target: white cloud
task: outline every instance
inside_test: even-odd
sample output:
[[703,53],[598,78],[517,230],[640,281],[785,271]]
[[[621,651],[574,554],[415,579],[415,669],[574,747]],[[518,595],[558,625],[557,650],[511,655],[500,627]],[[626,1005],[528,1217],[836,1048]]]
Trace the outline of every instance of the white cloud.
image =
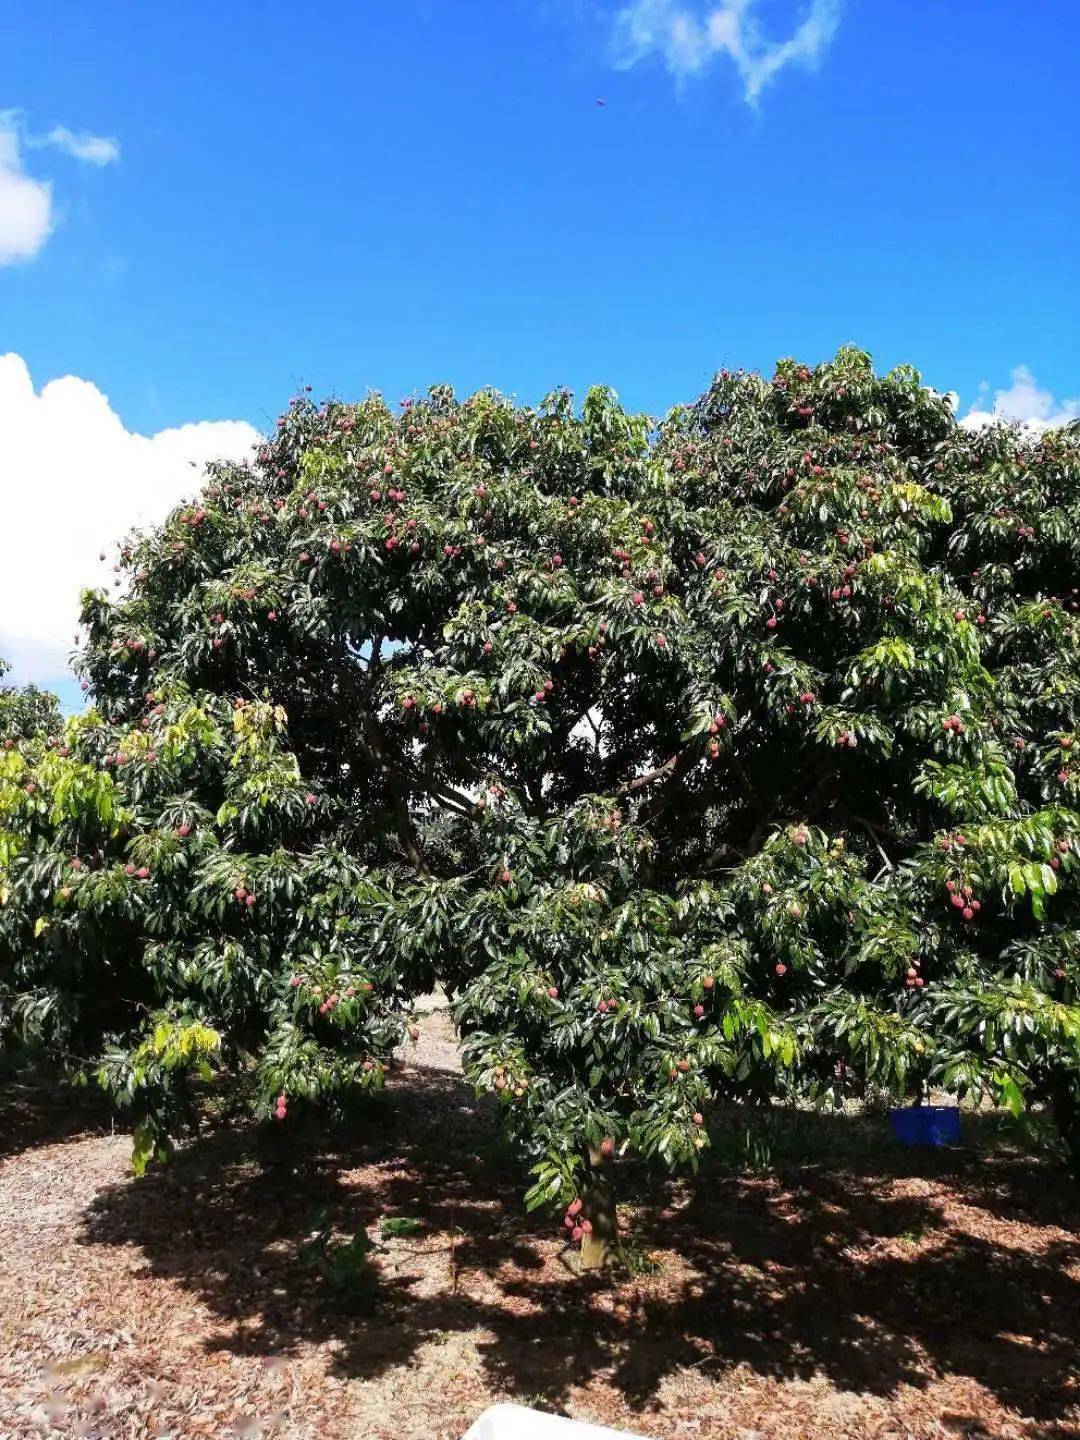
[[[36,393],[26,363],[16,354],[0,355],[0,584],[0,654],[15,663],[17,681],[43,683],[64,673],[77,621],[79,591],[85,586],[111,583],[116,543],[132,526],[159,522],[176,502],[196,491],[205,462],[217,458],[247,458],[259,436],[252,426],[242,421],[200,422],[146,436],[128,431],[96,385],[73,376],[53,380]],[[110,559],[103,565],[97,557],[103,550]]]
[[57,126],[42,137],[28,137],[27,145],[36,148],[56,148],[76,159],[99,167],[118,161],[120,156],[120,144],[115,138],[95,136],[87,133],[76,134],[64,126]]
[[5,127],[4,116],[0,113],[0,266],[34,258],[43,246],[52,228],[52,197],[50,183],[28,177],[22,172],[18,138],[14,129]]
[[787,41],[773,41],[765,35],[753,11],[759,0],[725,0],[710,9],[676,0],[630,0],[614,16],[612,43],[615,63],[625,69],[651,56],[659,56],[677,80],[704,72],[717,57],[726,55],[733,61],[742,80],[745,100],[754,105],[767,84],[789,63],[812,67],[830,42],[838,25],[842,0],[811,0],[802,21]]
[[100,167],[119,160],[120,144],[113,138],[74,133],[66,127],[58,126],[44,136],[36,136],[26,132],[21,112],[14,110],[0,111],[0,266],[33,259],[41,250],[54,227],[52,184],[26,173],[21,152],[23,146],[30,149],[55,148],[82,162]]
[[1080,417],[1080,399],[1064,399],[1058,402],[1051,391],[1041,388],[1027,365],[1019,365],[1011,371],[1011,386],[995,391],[992,409],[985,409],[985,396],[989,391],[989,385],[984,380],[979,387],[980,402],[976,402],[960,422],[966,429],[977,429],[999,420],[1019,420],[1030,433],[1040,433],[1047,429],[1063,425]]

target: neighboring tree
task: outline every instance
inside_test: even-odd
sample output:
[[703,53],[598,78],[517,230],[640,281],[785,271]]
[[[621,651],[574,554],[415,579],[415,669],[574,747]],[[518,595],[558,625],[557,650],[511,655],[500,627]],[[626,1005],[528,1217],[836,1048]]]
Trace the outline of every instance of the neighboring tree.
[[[23,764],[42,791],[29,839],[23,798],[8,823],[10,902],[0,921],[0,967],[16,1023],[46,994],[58,1037],[93,1012],[78,1054],[109,1029],[116,1038],[104,1072],[117,1093],[137,1095],[152,1144],[198,1094],[188,1062],[252,1057],[261,1105],[341,1096],[380,1069],[413,995],[438,979],[452,992],[471,1080],[497,1094],[535,1169],[529,1203],[565,1204],[569,1233],[598,1264],[614,1234],[614,1161],[624,1152],[693,1167],[717,1100],[924,1094],[929,1085],[1054,1106],[1066,1140],[1080,1154],[1076,767],[1070,765],[1080,697],[1075,578],[1080,544],[1080,443],[1061,431],[1036,440],[1003,426],[969,436],[910,368],[875,377],[868,356],[848,349],[815,371],[784,361],[772,380],[723,372],[700,400],[656,425],[590,390],[579,415],[562,391],[530,411],[484,391],[460,403],[444,388],[394,414],[375,396],[358,405],[295,403],[250,466],[218,467],[199,500],[121,550],[131,587],[117,602],[88,594],[80,666],[98,708],[69,727],[67,758],[16,746],[8,784],[25,793]],[[78,771],[95,815],[59,813],[60,763]],[[328,1003],[361,982],[377,1000]]]
[[0,657],[0,737],[23,738],[39,735],[58,737],[62,727],[59,703],[56,696],[33,685],[15,687],[3,683],[5,676],[10,673],[10,666]]

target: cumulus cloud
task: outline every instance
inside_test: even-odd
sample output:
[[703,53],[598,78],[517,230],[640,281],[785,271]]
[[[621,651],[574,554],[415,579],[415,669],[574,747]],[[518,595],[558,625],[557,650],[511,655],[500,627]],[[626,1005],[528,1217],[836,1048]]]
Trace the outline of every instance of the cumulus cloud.
[[100,167],[118,161],[120,153],[119,143],[114,138],[75,133],[63,126],[58,126],[46,134],[38,136],[27,132],[19,110],[0,111],[0,266],[33,259],[41,250],[54,227],[52,182],[28,174],[23,163],[22,149],[54,148],[81,162]]
[[[259,436],[252,426],[240,421],[198,422],[146,436],[128,431],[96,385],[73,376],[55,379],[36,392],[25,362],[16,354],[0,355],[0,630],[0,654],[13,661],[18,682],[48,683],[65,671],[77,620],[79,591],[85,586],[111,582],[115,543],[133,526],[160,522],[175,503],[196,492],[207,460],[247,458]],[[97,559],[102,550],[110,557],[105,565]]]
[[1080,417],[1080,399],[1064,399],[1058,402],[1050,390],[1042,388],[1027,365],[1019,365],[1011,371],[1010,387],[995,391],[992,406],[987,410],[985,398],[990,388],[986,381],[979,386],[980,397],[960,422],[967,429],[977,429],[996,421],[1017,419],[1031,433],[1040,433],[1047,429],[1064,425]]
[[0,114],[0,266],[32,259],[42,248],[52,228],[52,191],[49,182],[37,180],[23,173],[17,132],[5,126]]
[[626,69],[650,57],[659,57],[673,76],[680,80],[705,72],[718,57],[727,56],[736,66],[747,102],[755,105],[766,85],[785,67],[794,63],[805,68],[814,66],[836,33],[842,0],[811,0],[800,23],[788,39],[777,41],[766,36],[754,12],[759,0],[724,0],[711,8],[690,4],[683,0],[630,0],[615,14],[612,35],[614,63]]

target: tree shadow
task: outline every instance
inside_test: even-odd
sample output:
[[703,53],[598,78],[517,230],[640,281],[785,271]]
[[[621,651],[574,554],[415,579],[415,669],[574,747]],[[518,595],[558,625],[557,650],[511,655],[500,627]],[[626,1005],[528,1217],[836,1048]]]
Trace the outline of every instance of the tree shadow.
[[[810,1165],[795,1183],[782,1187],[736,1180],[710,1186],[671,1218],[649,1227],[659,1242],[676,1249],[693,1273],[680,1294],[662,1305],[661,1343],[627,1351],[618,1369],[619,1383],[633,1401],[644,1404],[667,1372],[701,1361],[721,1368],[744,1363],[762,1375],[808,1380],[824,1374],[839,1388],[887,1397],[902,1384],[922,1389],[932,1371],[969,1375],[1006,1403],[1044,1419],[1057,1418],[1080,1397],[1074,1383],[1080,1338],[1080,1284],[1075,1276],[1080,1247],[1075,1238],[1051,1238],[1038,1251],[1013,1249],[988,1235],[957,1228],[937,1201],[889,1193],[888,1179]],[[933,1173],[949,1175],[940,1159]]]
[[0,1074],[0,1159],[11,1157],[27,1150],[64,1141],[71,1141],[95,1134],[110,1133],[113,1126],[113,1112],[108,1100],[96,1086],[77,1086],[50,1072],[29,1069],[13,1074]]
[[[393,1094],[355,1132],[331,1138],[310,1135],[276,1158],[252,1128],[220,1129],[191,1144],[170,1165],[101,1192],[84,1217],[83,1244],[140,1246],[152,1274],[172,1277],[200,1298],[219,1322],[207,1348],[279,1357],[304,1344],[332,1342],[336,1368],[350,1378],[371,1378],[412,1361],[423,1346],[453,1334],[484,1332],[477,1349],[495,1391],[560,1406],[574,1390],[603,1374],[638,1411],[654,1405],[664,1378],[689,1365],[715,1377],[740,1364],[781,1380],[826,1376],[839,1389],[884,1397],[947,1372],[972,1378],[1002,1402],[1047,1423],[1066,1420],[1076,1403],[1080,1328],[1080,1243],[1072,1229],[1076,1194],[1062,1177],[1028,1155],[852,1150],[848,1116],[833,1117],[836,1159],[815,1129],[813,1161],[787,1157],[779,1174],[752,1176],[715,1170],[694,1190],[630,1171],[626,1193],[637,1252],[653,1247],[667,1256],[663,1272],[618,1278],[576,1276],[554,1224],[521,1211],[522,1168],[500,1144],[495,1106],[476,1101],[458,1075],[413,1069],[396,1078]],[[391,1215],[416,1218],[422,1227],[415,1239],[390,1242],[378,1261],[381,1276],[376,1313],[348,1314],[335,1287],[305,1258],[312,1233],[371,1231]],[[1009,1223],[1010,1199],[1023,1224],[1045,1232],[1024,1240]]]

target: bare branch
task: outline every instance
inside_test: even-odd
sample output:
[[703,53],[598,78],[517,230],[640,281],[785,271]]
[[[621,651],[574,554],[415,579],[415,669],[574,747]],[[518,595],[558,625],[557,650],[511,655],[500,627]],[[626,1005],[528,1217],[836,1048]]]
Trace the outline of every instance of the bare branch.
[[633,793],[645,788],[673,773],[679,760],[679,752],[675,752],[661,765],[653,770],[624,782],[617,787],[615,793],[620,794]]

